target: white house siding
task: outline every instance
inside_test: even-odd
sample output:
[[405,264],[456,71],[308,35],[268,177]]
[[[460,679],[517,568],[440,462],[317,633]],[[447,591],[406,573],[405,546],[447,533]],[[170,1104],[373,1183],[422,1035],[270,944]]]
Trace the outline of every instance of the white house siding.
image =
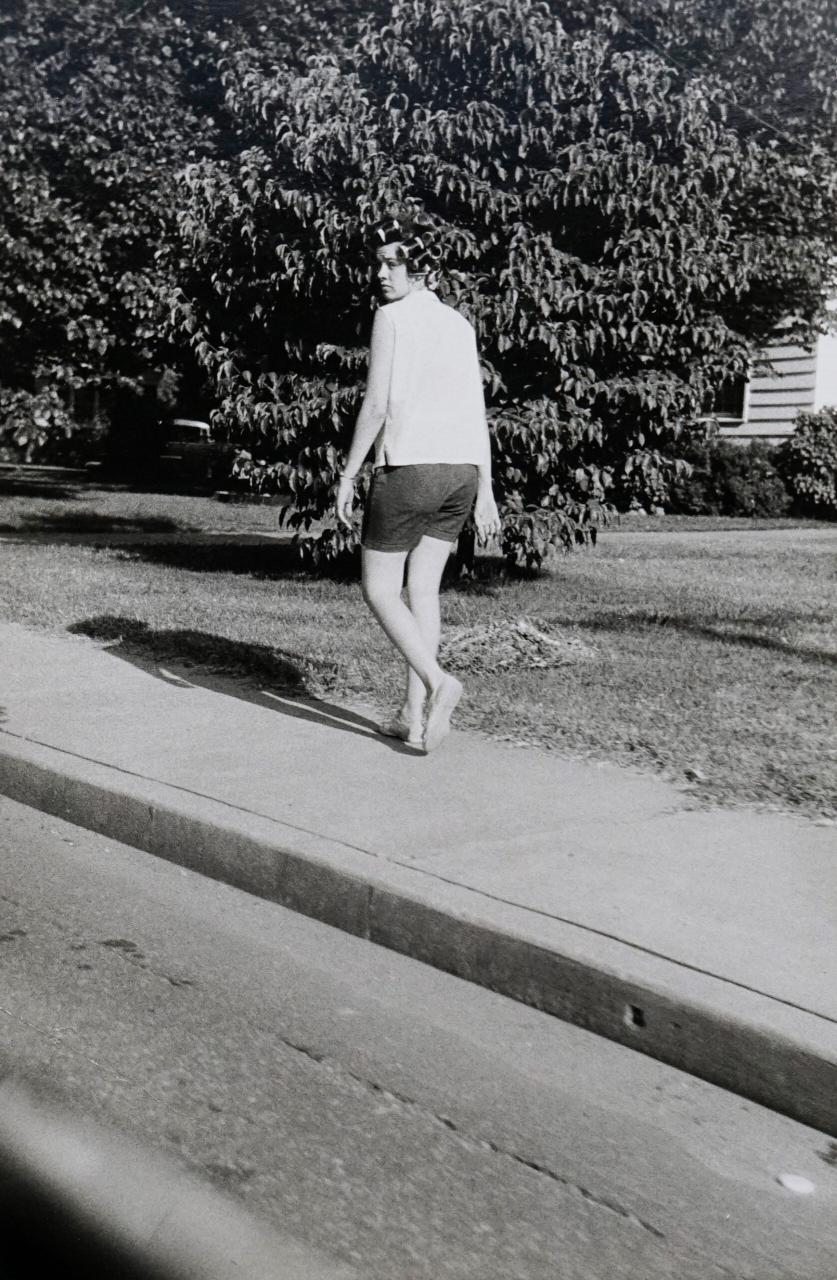
[[[740,418],[721,421],[721,435],[746,441],[755,438],[778,442],[793,432],[796,416],[802,412],[815,412],[826,407],[837,407],[837,334],[819,335],[815,344],[806,348],[778,341],[767,347],[760,362],[755,366],[745,389]],[[837,298],[828,303],[828,311],[837,311]]]
[[816,369],[815,410],[828,407],[837,407],[837,335],[824,335],[819,338],[816,356]]
[[722,435],[745,440],[755,439],[780,440],[793,432],[796,415],[801,412],[813,412],[816,402],[817,380],[817,350],[813,347],[809,348],[788,344],[776,343],[769,346],[756,366],[748,383],[744,403],[744,417],[736,422],[729,421],[721,425]]

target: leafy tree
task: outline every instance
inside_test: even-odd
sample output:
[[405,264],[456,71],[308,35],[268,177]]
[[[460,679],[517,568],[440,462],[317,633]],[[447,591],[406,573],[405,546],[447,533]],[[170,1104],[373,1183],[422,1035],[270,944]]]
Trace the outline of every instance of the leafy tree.
[[[787,256],[801,279],[798,299],[811,314],[819,297],[818,254],[834,195],[833,173],[818,158],[793,189],[776,188],[787,174],[757,139],[742,139],[728,127],[701,80],[679,76],[652,50],[626,49],[618,22],[603,21],[568,38],[557,17],[535,0],[480,4],[472,0],[397,0],[386,25],[371,20],[352,46],[312,55],[305,69],[285,67],[268,76],[249,53],[235,53],[225,68],[227,106],[248,146],[222,163],[204,162],[188,168],[180,228],[191,272],[183,277],[172,315],[219,389],[218,421],[248,449],[241,468],[254,484],[293,494],[292,522],[303,529],[326,514],[362,388],[371,304],[364,232],[374,220],[398,206],[418,206],[435,222],[447,253],[443,295],[475,321],[480,340],[507,554],[536,565],[556,541],[569,546],[593,527],[605,500],[652,494],[677,467],[677,442],[716,385],[745,367],[751,343],[769,331],[787,305],[760,288],[775,272],[774,252]],[[328,527],[319,548],[337,552],[347,544],[340,531]],[[799,234],[772,241],[769,229],[792,226]]]
[[833,153],[837,150],[837,85],[834,72],[837,61],[837,10],[831,0],[666,0],[607,0],[573,0],[556,6],[563,15],[570,11],[577,26],[588,26],[607,14],[621,33],[623,48],[654,48],[663,53],[673,67],[693,76],[700,73],[721,94],[728,107],[728,123],[743,135],[775,139],[791,150],[807,148],[816,143]]
[[583,27],[606,21],[623,49],[657,49],[667,60],[677,83],[699,82],[716,112],[743,141],[756,144],[761,163],[751,167],[738,202],[757,248],[761,265],[751,287],[743,293],[730,320],[737,329],[755,339],[770,331],[777,300],[784,310],[784,337],[809,341],[815,329],[830,327],[824,304],[836,287],[834,266],[837,235],[833,194],[834,162],[837,157],[837,6],[824,0],[668,0],[568,0],[574,22]]
[[277,60],[300,64],[309,50],[318,42],[333,44],[336,40],[351,40],[356,33],[363,15],[380,17],[388,11],[390,0],[367,0],[362,6],[355,0],[285,0],[280,5],[273,0],[169,0],[169,7],[195,28],[212,28],[221,37],[238,46],[249,45],[252,54],[275,66]]
[[171,251],[178,174],[189,160],[223,153],[235,144],[225,112],[217,60],[234,47],[248,47],[266,70],[279,59],[290,60],[301,43],[325,38],[328,30],[350,26],[350,6],[343,0],[320,0],[276,6],[264,0],[170,0],[169,6],[127,5],[120,0],[7,0],[0,16],[0,236],[5,269],[0,280],[0,354],[6,391],[0,397],[0,437],[29,455],[58,448],[74,428],[73,406],[85,413],[97,403],[123,426],[146,382],[167,365],[182,376],[194,368],[187,349],[166,339],[162,317],[179,265]]
[[161,356],[158,293],[163,285],[156,252],[172,225],[176,172],[190,159],[211,153],[215,131],[202,82],[212,51],[171,11],[128,10],[117,0],[90,0],[78,6],[65,0],[29,0],[6,6],[0,24],[0,238],[5,268],[0,283],[0,346],[4,381],[11,390],[30,391],[43,384],[72,402],[76,393],[99,392],[102,405],[126,388],[138,390]]

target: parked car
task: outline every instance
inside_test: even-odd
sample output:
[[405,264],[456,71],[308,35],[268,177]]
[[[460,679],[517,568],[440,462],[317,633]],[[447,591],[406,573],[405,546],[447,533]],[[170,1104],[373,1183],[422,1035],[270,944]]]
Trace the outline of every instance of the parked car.
[[180,417],[161,420],[160,429],[160,446],[157,458],[160,474],[164,477],[198,486],[223,487],[229,485],[233,459],[236,452],[235,446],[214,438],[210,424],[203,420]]

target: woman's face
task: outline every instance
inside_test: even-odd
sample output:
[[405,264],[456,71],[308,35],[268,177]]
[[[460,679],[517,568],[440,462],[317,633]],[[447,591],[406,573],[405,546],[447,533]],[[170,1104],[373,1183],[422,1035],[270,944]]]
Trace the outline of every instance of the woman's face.
[[412,291],[415,286],[415,280],[409,275],[401,244],[396,241],[379,248],[376,255],[377,262],[376,279],[386,302],[398,301]]

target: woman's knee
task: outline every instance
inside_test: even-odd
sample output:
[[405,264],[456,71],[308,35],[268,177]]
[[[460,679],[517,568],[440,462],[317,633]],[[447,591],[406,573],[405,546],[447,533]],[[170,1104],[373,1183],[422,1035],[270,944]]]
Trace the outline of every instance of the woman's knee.
[[407,583],[409,592],[417,597],[437,595],[452,546],[451,543],[425,536],[407,559]]
[[363,598],[368,607],[375,609],[390,604],[401,599],[402,583],[390,574],[384,575],[372,571],[363,573],[361,585]]
[[410,607],[414,611],[438,610],[440,608],[439,585],[424,583],[408,582],[407,589],[407,595]]
[[363,578],[362,585],[362,594],[364,601],[368,607],[374,609],[387,600],[393,593],[389,589],[384,587],[380,584]]

